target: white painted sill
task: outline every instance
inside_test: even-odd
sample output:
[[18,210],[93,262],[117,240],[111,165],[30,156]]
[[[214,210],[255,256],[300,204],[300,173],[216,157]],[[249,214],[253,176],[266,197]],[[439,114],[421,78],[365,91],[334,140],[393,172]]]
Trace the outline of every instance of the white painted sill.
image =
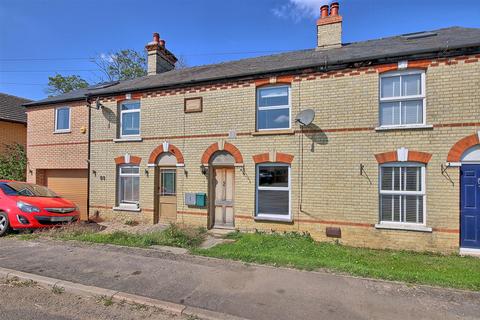
[[285,217],[287,218],[276,216],[270,216],[262,215],[260,216],[254,216],[254,221],[268,221],[275,222],[292,223],[293,221],[294,220],[290,217]]
[[135,212],[139,212],[142,210],[136,205],[120,205],[116,207],[111,208],[113,209],[111,210],[118,211],[124,211]]
[[380,224],[375,224],[375,228],[378,229],[402,230],[407,231],[428,232],[432,232],[432,228],[424,226],[424,225],[407,224],[403,224],[399,223],[400,224],[394,223],[378,223]]
[[292,129],[272,129],[268,130],[259,130],[251,133],[252,136],[258,136],[277,135],[291,135],[295,134],[295,131]]
[[399,126],[383,126],[377,127],[376,126],[375,131],[383,131],[402,130],[424,130],[433,129],[433,125],[403,125]]
[[57,134],[64,134],[71,133],[71,130],[60,130],[58,131],[56,130],[52,133]]
[[129,138],[125,137],[123,138],[119,138],[113,139],[113,142],[117,143],[122,142],[142,142],[143,140],[143,138],[141,137],[133,137]]

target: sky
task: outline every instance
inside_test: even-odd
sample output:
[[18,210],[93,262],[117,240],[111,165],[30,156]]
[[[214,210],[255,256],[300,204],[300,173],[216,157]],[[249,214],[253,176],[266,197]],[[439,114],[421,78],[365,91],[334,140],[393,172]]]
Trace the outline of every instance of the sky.
[[[321,5],[332,1],[319,0],[88,0],[0,0],[0,92],[11,94],[35,100],[44,98],[49,76],[59,73],[63,75],[79,75],[90,83],[101,81],[101,74],[91,58],[123,49],[144,50],[145,44],[152,40],[152,32],[158,32],[170,51],[184,59],[189,66],[201,65],[244,58],[316,47],[316,23]],[[452,26],[459,26],[480,28],[480,0],[447,1],[441,0],[340,0],[340,13],[343,17],[343,42],[353,42]]]

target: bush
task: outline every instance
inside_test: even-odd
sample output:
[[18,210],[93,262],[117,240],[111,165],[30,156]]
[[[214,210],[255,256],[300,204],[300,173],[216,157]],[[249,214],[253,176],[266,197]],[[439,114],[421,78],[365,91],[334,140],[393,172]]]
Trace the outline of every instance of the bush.
[[16,143],[9,145],[5,145],[6,149],[4,153],[0,155],[0,179],[23,181],[27,180],[26,179],[26,175],[27,159],[25,148],[21,144]]

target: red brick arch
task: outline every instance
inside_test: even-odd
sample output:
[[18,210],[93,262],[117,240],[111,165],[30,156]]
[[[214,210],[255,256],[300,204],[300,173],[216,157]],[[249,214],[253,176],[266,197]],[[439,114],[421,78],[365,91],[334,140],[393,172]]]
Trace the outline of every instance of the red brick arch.
[[[234,157],[235,161],[235,163],[239,164],[243,164],[243,157],[239,149],[232,144],[227,142],[224,143],[223,151],[227,151],[228,152]],[[204,164],[208,164],[209,161],[211,157],[215,152],[220,151],[219,145],[218,143],[214,143],[208,147],[203,154],[201,159],[201,163]]]
[[127,163],[125,160],[125,156],[121,156],[114,158],[115,162],[117,165],[130,164],[134,164],[139,165],[141,162],[142,158],[140,157],[134,156],[130,156],[130,162]]
[[177,164],[184,164],[184,158],[179,148],[178,149],[175,145],[169,144],[168,146],[168,150],[164,150],[164,148],[163,144],[161,144],[152,151],[149,157],[149,159],[148,163],[151,164],[155,164],[159,155],[160,155],[164,152],[169,152],[175,156],[177,160]]
[[269,152],[265,153],[254,155],[252,157],[255,164],[270,162],[273,162],[290,164],[293,162],[294,156],[294,155],[289,154],[285,153],[277,152],[273,155],[274,159],[271,159],[271,156]]
[[458,141],[453,145],[448,154],[447,158],[447,162],[460,162],[462,154],[468,149],[480,143],[479,135],[477,134],[472,134]]
[[[412,162],[417,162],[427,164],[430,160],[432,156],[432,154],[424,152],[415,151],[413,150],[409,150],[408,153],[408,157],[407,161]],[[389,152],[375,154],[375,157],[378,163],[381,164],[391,162],[395,162],[399,161],[398,159],[398,155],[397,151],[391,151]]]

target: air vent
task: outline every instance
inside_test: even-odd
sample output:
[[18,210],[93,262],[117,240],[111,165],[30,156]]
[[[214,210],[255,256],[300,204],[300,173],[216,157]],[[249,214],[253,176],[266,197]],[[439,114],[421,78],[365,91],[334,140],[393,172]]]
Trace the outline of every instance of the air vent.
[[415,32],[417,33],[413,33],[405,34],[401,35],[401,37],[408,40],[424,38],[436,36],[438,34],[434,32]]

